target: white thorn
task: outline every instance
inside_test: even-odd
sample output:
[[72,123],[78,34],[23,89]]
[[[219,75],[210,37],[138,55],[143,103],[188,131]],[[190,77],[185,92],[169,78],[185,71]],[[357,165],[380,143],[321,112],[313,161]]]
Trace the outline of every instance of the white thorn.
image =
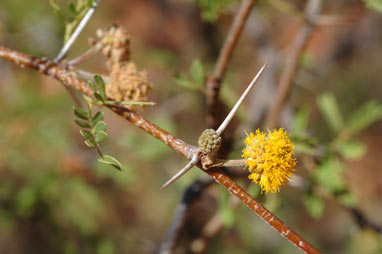
[[230,122],[236,113],[238,109],[243,102],[246,98],[251,90],[254,86],[256,82],[262,73],[267,64],[268,63],[265,63],[253,79],[252,81],[244,92],[241,96],[240,98],[232,109],[223,122],[219,127],[216,132],[219,136],[220,136],[222,132],[223,132]]
[[200,158],[199,159],[198,153],[195,153],[192,158],[186,166],[182,169],[175,175],[170,179],[163,185],[162,185],[161,189],[163,189],[165,188],[174,182],[186,173],[194,166],[198,163]]
[[59,53],[54,60],[55,61],[57,62],[61,60],[66,54],[70,48],[84,28],[91,17],[94,13],[96,8],[98,5],[100,1],[101,0],[95,0],[92,6],[84,16],[74,31],[69,39]]

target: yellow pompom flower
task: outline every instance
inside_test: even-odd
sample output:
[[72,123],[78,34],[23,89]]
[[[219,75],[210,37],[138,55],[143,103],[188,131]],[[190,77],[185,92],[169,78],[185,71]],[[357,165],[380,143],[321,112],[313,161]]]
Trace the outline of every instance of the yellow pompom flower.
[[281,128],[272,132],[269,131],[268,136],[257,128],[256,133],[257,134],[251,133],[245,139],[245,147],[243,150],[242,156],[246,161],[246,168],[248,168],[251,173],[248,178],[260,185],[262,192],[269,192],[274,193],[279,192],[281,187],[287,183],[291,178],[296,166],[296,160],[293,155],[294,146],[291,142],[287,133]]

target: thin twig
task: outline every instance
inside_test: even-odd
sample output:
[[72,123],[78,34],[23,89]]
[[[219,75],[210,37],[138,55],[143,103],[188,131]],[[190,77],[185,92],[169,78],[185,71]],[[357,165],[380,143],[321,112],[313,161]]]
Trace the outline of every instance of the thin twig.
[[66,55],[70,48],[76,40],[90,19],[94,13],[96,8],[98,5],[100,1],[101,0],[95,0],[93,3],[92,7],[90,8],[81,20],[80,22],[64,46],[54,60],[54,61],[58,62],[59,61]]
[[[260,217],[273,228],[297,247],[309,254],[321,253],[295,232],[287,226],[279,219],[270,212],[225,174],[220,169],[203,170],[202,166],[199,162],[197,166],[204,172],[211,176],[215,181],[219,183],[233,195],[240,199],[246,206]],[[26,67],[37,70],[44,74],[52,77],[63,83],[67,84],[89,96],[92,96],[92,91],[87,83],[78,79],[70,72],[56,63],[52,61],[31,56],[5,48],[0,45],[0,57],[16,64],[22,67]],[[127,109],[122,109],[114,107],[108,107],[113,111],[133,124],[162,142],[171,148],[189,159],[192,155],[195,147],[186,143],[182,140],[172,135],[144,118],[140,115]]]
[[373,222],[364,215],[359,209],[355,208],[348,208],[348,209],[352,214],[356,220],[360,228],[369,228],[381,234],[382,234],[382,225],[379,225]]
[[[83,80],[93,80],[95,74],[81,69],[73,69],[73,66],[69,66],[68,64],[68,69],[73,70],[75,70],[75,76]],[[110,83],[110,77],[102,75],[102,78],[105,83]]]
[[[298,65],[300,57],[315,27],[314,22],[308,22],[308,21],[303,24],[298,33],[293,43],[290,51],[287,57],[286,61],[285,68],[282,73],[278,83],[276,95],[276,99],[267,115],[266,119],[265,124],[267,128],[272,129],[276,127],[278,122],[279,116],[282,109],[290,94],[293,87],[293,81],[298,69]],[[314,20],[320,12],[322,4],[322,0],[309,0],[305,10],[305,14],[310,21]]]
[[95,55],[102,49],[102,45],[97,43],[98,44],[96,44],[87,50],[79,56],[67,62],[67,65],[72,66],[77,65],[81,63],[82,63]]
[[208,114],[207,118],[208,124],[211,128],[215,128],[215,127],[221,120],[216,117],[218,114],[215,113],[221,109],[218,102],[218,96],[220,88],[220,85],[225,74],[228,64],[232,57],[233,52],[236,46],[242,32],[245,23],[256,0],[243,0],[239,9],[235,17],[227,36],[225,41],[221,49],[212,74],[208,78],[206,86],[206,96],[208,108]]
[[178,206],[172,221],[164,239],[160,246],[159,254],[168,254],[172,253],[176,245],[177,240],[179,239],[180,233],[184,227],[185,223],[185,219],[190,208],[194,201],[198,199],[206,188],[210,186],[213,181],[209,179],[210,180],[197,180],[185,190],[181,203]]
[[[200,236],[193,240],[190,246],[190,253],[195,254],[199,254],[204,253],[207,248],[208,244],[209,241],[223,230],[225,225],[224,224],[223,217],[219,210],[215,213],[215,214],[205,225],[201,231],[201,232]],[[230,205],[231,209],[235,210],[239,204],[240,200],[235,197],[236,196],[231,196],[229,200]]]

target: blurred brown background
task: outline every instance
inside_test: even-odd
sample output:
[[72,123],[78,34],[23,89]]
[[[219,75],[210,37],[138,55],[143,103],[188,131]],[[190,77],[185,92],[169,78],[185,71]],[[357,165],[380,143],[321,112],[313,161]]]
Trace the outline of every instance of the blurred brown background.
[[[103,146],[103,150],[119,159],[124,167],[123,173],[99,164],[96,152],[86,147],[73,120],[71,97],[58,82],[30,70],[22,69],[0,60],[0,253],[156,253],[185,190],[196,178],[207,177],[199,170],[194,169],[174,185],[160,192],[160,187],[168,178],[188,162],[166,146],[110,112],[106,111],[109,139]],[[194,59],[201,59],[206,75],[211,71],[240,1],[228,1],[214,22],[206,21],[201,15],[211,15],[194,1],[156,0],[112,0],[101,2],[94,16],[69,53],[68,58],[73,58],[88,48],[87,40],[100,28],[106,28],[115,23],[126,27],[130,33],[132,58],[139,68],[146,70],[150,79],[155,84],[149,98],[158,104],[141,112],[146,118],[189,143],[196,145],[199,134],[205,127],[206,106],[203,92],[178,85],[175,78],[180,73],[189,76],[189,68]],[[375,99],[380,105],[382,96],[382,15],[376,11],[366,8],[362,1],[324,1],[322,14],[342,17],[339,21],[317,28],[301,58],[301,69],[296,73],[294,89],[282,119],[283,126],[288,129],[293,125],[294,113],[304,105],[311,105],[307,132],[324,144],[333,139],[333,134],[317,108],[316,97],[325,92],[332,92],[345,119],[365,103]],[[248,20],[222,86],[221,99],[229,108],[233,105],[256,71],[267,59],[269,67],[250,97],[239,111],[240,124],[234,135],[235,139],[229,158],[240,158],[245,132],[253,131],[260,125],[268,106],[274,102],[275,88],[289,50],[302,22],[295,16],[264,0],[256,3]],[[258,199],[286,223],[325,253],[382,253],[381,234],[369,229],[361,229],[351,212],[332,197],[324,195],[325,208],[320,218],[312,218],[304,207],[304,189],[287,186],[279,194],[259,195]],[[53,12],[47,1],[13,0],[1,0],[0,5],[0,41],[2,45],[33,55],[53,58],[61,48],[64,24]],[[382,140],[382,124],[379,119],[354,137],[368,148],[363,155],[355,160],[343,160],[345,181],[356,201],[356,206],[373,222],[382,226],[382,174],[380,160]],[[234,223],[227,223],[225,229],[211,240],[205,253],[298,253],[297,249],[240,204],[236,210],[225,215]],[[176,253],[185,253],[205,222],[216,212],[223,211],[229,197],[221,187],[213,186],[204,192],[188,217],[185,231],[180,237]],[[103,56],[97,56],[79,67],[95,73],[108,73]],[[309,179],[310,171],[300,162],[296,172],[303,179]],[[303,10],[305,1],[286,1],[298,10]],[[249,180],[243,178],[237,181],[245,186]]]

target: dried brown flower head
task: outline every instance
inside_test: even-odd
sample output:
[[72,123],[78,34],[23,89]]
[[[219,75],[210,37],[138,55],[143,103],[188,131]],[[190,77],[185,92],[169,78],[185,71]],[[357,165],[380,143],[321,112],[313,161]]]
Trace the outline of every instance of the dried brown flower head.
[[[106,87],[106,92],[109,97],[116,101],[147,101],[147,97],[149,92],[152,87],[152,83],[148,80],[146,72],[142,71],[138,71],[136,65],[132,62],[125,63],[115,63],[112,67],[110,75],[110,83]],[[131,105],[127,108],[131,109]]]
[[98,29],[96,33],[97,39],[91,39],[89,44],[93,45],[97,44],[102,47],[101,53],[108,57],[111,65],[121,62],[127,62],[130,58],[130,42],[129,35],[126,29],[120,26],[114,25],[107,30]]

